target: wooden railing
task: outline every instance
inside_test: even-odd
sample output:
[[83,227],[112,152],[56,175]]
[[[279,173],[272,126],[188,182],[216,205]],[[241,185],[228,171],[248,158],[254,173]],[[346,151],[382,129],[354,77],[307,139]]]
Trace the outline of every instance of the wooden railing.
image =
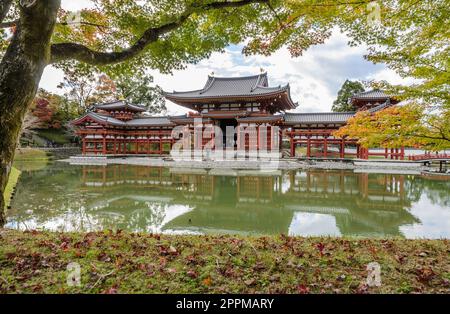
[[408,156],[408,159],[414,161],[426,160],[439,159],[449,159],[450,161],[450,154],[445,153],[441,154],[435,153],[427,153],[419,155],[414,155]]

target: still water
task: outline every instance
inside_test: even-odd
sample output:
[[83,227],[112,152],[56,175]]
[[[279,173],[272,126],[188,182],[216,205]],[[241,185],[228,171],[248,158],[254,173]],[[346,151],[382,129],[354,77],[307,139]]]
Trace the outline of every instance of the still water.
[[40,229],[70,231],[84,231],[108,229],[122,229],[131,231],[191,234],[245,234],[256,235],[283,234],[307,236],[322,235],[380,237],[398,236],[409,238],[450,238],[450,180],[431,179],[416,175],[357,173],[351,171],[297,170],[262,174],[257,172],[227,170],[222,173],[209,174],[204,170],[117,165],[101,166],[74,166],[57,162],[40,169],[24,170],[18,183],[16,195],[9,210],[7,227],[21,229]]

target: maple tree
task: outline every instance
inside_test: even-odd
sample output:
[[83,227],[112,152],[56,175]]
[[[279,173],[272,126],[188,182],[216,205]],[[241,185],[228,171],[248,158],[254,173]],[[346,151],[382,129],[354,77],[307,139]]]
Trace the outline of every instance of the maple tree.
[[349,119],[347,124],[332,134],[337,137],[346,137],[358,139],[358,143],[365,148],[375,147],[392,148],[409,147],[422,148],[433,151],[437,151],[450,148],[450,116],[442,118],[441,114],[426,114],[426,106],[416,103],[408,103],[410,104],[390,107],[374,113],[367,111],[361,111],[355,114],[355,116]]

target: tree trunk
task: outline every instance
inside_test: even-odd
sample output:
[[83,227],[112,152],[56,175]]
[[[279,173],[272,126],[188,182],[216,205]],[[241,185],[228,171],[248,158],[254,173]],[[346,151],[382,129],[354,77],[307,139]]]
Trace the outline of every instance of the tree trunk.
[[60,0],[48,0],[44,1],[27,1],[32,4],[28,7],[21,8],[20,19],[11,42],[0,64],[0,227],[5,223],[5,202],[3,194],[7,183],[23,119],[35,95],[44,69],[50,60],[50,41],[56,20],[57,12],[60,6]]

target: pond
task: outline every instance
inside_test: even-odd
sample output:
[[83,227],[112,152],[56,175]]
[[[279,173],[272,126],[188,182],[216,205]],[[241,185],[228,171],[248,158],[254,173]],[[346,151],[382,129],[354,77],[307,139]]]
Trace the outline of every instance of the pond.
[[15,197],[7,214],[8,228],[25,229],[42,229],[64,231],[88,231],[110,229],[120,229],[136,232],[195,234],[230,234],[263,235],[284,234],[306,236],[326,235],[341,236],[428,238],[450,238],[450,180],[435,180],[418,175],[358,173],[351,171],[300,170],[266,173],[228,170],[212,174],[205,170],[119,165],[97,166],[77,166],[56,162],[39,169],[24,170],[19,180]]

